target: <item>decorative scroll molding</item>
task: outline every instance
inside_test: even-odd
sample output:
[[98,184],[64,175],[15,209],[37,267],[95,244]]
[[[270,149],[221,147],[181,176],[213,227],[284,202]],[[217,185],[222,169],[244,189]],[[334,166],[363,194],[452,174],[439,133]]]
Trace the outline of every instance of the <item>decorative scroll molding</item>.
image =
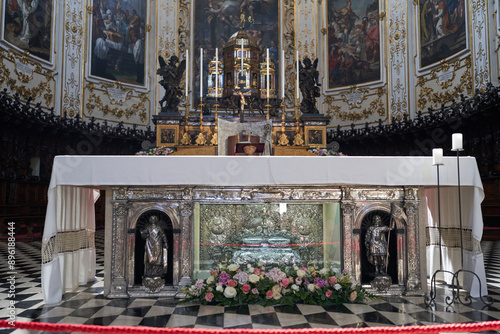
[[66,114],[71,117],[73,117],[80,113],[81,107],[81,77],[82,73],[81,69],[83,65],[82,61],[83,47],[83,23],[84,19],[83,14],[86,12],[82,1],[76,0],[70,0],[65,3],[66,12],[64,14],[64,23],[63,60],[64,58],[62,73],[63,71],[62,113]]
[[[5,85],[11,92],[16,93],[26,100],[30,98],[35,99],[42,97],[45,103],[45,107],[49,108],[54,106],[54,89],[55,87],[54,72],[50,70],[44,70],[40,64],[32,61],[28,56],[27,52],[19,55],[11,51],[7,52],[2,50],[0,53],[0,86]],[[10,62],[12,65],[7,64]]]
[[[429,74],[419,77],[417,81],[417,105],[418,109],[422,110],[429,107],[437,108],[441,105],[449,102],[454,99],[456,100],[464,93],[472,94],[472,67],[470,56],[463,59],[459,59],[449,62],[442,62],[440,67],[432,70]],[[460,75],[460,80],[455,79]]]
[[[387,95],[386,87],[380,87],[370,94],[368,89],[361,89],[356,86],[352,86],[350,90],[339,92],[340,98],[337,98],[332,95],[326,97],[323,103],[328,105],[327,110],[327,115],[343,121],[350,121],[354,122],[368,119],[372,115],[377,115],[380,117],[386,116],[386,106],[385,102]],[[341,101],[349,105],[349,110],[365,107],[364,109],[358,112],[354,111],[342,111],[341,105],[335,104]]]
[[[127,120],[136,115],[137,115],[142,123],[147,123],[149,120],[149,113],[148,107],[150,103],[149,94],[140,92],[138,96],[134,96],[135,89],[126,88],[119,82],[113,83],[101,83],[99,90],[96,83],[89,83],[85,86],[85,90],[89,92],[86,105],[87,112],[92,115],[96,109],[106,116],[110,115],[120,119],[124,118]],[[133,97],[139,101],[123,109],[125,102],[131,100]],[[103,96],[107,96],[108,101],[103,101]],[[96,91],[103,93],[101,94],[96,94]],[[116,105],[119,107],[112,107],[112,105]]]
[[[285,0],[283,3],[283,12],[284,12],[282,24],[283,30],[283,43],[282,47],[285,51],[285,81],[288,83],[296,83],[295,60],[296,49],[295,45],[296,33],[294,28],[295,20],[295,0]],[[285,87],[285,104],[294,106],[295,102],[295,93],[296,89],[295,84],[287,84]]]
[[488,51],[488,35],[487,28],[488,24],[487,11],[487,5],[485,0],[472,0],[471,3],[472,12],[470,17],[472,18],[472,48],[474,56],[474,89],[484,89],[490,81],[490,72]]
[[408,106],[408,78],[407,74],[409,73],[408,67],[407,32],[407,21],[406,2],[402,2],[397,0],[390,0],[388,4],[389,11],[387,15],[389,24],[389,60],[388,81],[391,85],[389,89],[390,95],[390,116],[394,117],[398,120],[403,119],[403,115],[409,113]]

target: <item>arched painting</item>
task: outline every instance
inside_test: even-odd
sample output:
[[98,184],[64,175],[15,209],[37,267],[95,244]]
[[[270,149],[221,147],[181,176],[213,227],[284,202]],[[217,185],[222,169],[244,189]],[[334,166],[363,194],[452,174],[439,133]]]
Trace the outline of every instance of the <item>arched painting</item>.
[[438,62],[443,59],[447,58],[467,48],[466,20],[467,6],[466,0],[419,0],[419,10],[418,23],[420,30],[420,64],[422,68]]
[[145,49],[145,37],[147,17],[147,0],[126,0],[122,1],[108,0],[94,0],[92,9],[91,55],[91,75],[111,80],[137,85],[144,85]]
[[328,89],[360,84],[380,80],[381,76],[381,70],[380,61],[381,57],[380,36],[379,0],[361,0],[357,1],[345,0],[328,0],[327,4],[328,18]]
[[3,40],[22,50],[27,51],[31,54],[46,61],[51,61],[53,10],[53,0],[5,0],[4,3],[3,13],[4,17],[3,22]]

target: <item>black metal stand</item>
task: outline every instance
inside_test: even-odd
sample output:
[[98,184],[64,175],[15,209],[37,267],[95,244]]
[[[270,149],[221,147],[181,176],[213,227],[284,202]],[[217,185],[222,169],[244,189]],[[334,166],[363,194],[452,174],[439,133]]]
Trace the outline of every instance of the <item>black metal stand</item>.
[[454,274],[452,284],[455,292],[455,286],[457,292],[453,294],[454,300],[464,305],[469,305],[473,302],[469,294],[462,298],[459,293],[460,286],[459,273],[473,275],[472,278],[476,278],[479,285],[479,298],[483,304],[490,305],[494,302],[490,297],[486,297],[486,302],[483,298],[482,293],[482,283],[479,277],[475,272],[468,270],[463,269],[463,244],[462,221],[461,194],[460,162],[460,151],[463,149],[454,149],[457,153],[457,162],[458,184],[458,201],[459,213],[460,235],[461,259],[461,269],[457,270]]
[[436,270],[432,276],[430,286],[429,296],[425,298],[425,303],[426,307],[435,307],[436,289],[436,276],[438,273],[449,274],[453,276],[451,285],[452,295],[445,296],[445,302],[450,307],[453,303],[458,302],[463,305],[470,305],[472,302],[470,295],[460,295],[460,283],[459,274],[470,274],[477,279],[479,286],[479,298],[482,303],[486,305],[490,305],[493,303],[493,299],[489,297],[484,298],[481,294],[482,288],[482,283],[478,275],[472,271],[463,269],[463,243],[462,228],[461,199],[459,157],[459,150],[457,151],[458,184],[459,217],[460,229],[461,262],[461,268],[454,273],[450,271],[442,269],[441,225],[440,208],[440,193],[439,170],[439,164],[436,164],[437,170],[438,205],[438,221],[439,241],[440,263],[440,269]]

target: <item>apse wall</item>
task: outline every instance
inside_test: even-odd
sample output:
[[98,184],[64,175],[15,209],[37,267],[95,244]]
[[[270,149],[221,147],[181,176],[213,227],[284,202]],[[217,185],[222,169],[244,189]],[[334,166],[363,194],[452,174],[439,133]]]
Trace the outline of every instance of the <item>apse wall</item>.
[[[2,16],[0,48],[0,88],[20,95],[21,100],[31,99],[46,109],[53,108],[57,114],[111,122],[144,127],[152,124],[152,116],[160,111],[159,101],[164,93],[157,74],[158,56],[168,59],[173,54],[182,59],[188,58],[188,106],[193,112],[198,101],[200,45],[205,47],[206,57],[220,44],[225,32],[235,29],[239,20],[238,11],[247,13],[245,26],[266,46],[275,41],[277,50],[284,50],[285,70],[278,78],[285,77],[285,103],[289,113],[293,114],[296,101],[296,58],[317,58],[322,87],[318,105],[319,112],[331,116],[330,127],[385,123],[415,116],[419,110],[426,114],[429,108],[438,108],[460,98],[461,94],[471,96],[490,82],[498,84],[499,67],[498,38],[500,23],[497,13],[498,2],[491,0],[414,0],[409,2],[397,0],[346,0],[265,0],[261,1],[193,0],[124,0],[120,2],[101,0],[32,1],[29,5],[23,1],[7,0],[2,3]],[[270,13],[277,13],[273,25],[269,25]],[[180,85],[186,89],[184,78]],[[186,107],[183,99],[181,109]]]

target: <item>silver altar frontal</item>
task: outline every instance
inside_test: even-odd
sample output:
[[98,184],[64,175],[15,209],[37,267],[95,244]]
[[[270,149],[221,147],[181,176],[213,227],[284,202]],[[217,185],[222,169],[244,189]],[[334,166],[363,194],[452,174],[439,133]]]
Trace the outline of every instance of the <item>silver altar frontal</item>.
[[[392,209],[396,207],[407,213],[403,218],[396,218],[396,227],[389,242],[393,243],[387,270],[392,277],[392,285],[383,293],[390,294],[423,295],[422,278],[425,273],[425,261],[421,261],[425,240],[418,237],[425,231],[419,223],[419,187],[405,187],[338,185],[323,185],[250,186],[117,186],[108,188],[108,216],[110,224],[106,223],[106,258],[105,297],[120,298],[147,296],[182,296],[179,288],[198,278],[208,278],[210,270],[220,264],[259,265],[268,267],[313,266],[319,269],[326,266],[345,270],[359,283],[374,292],[370,285],[369,264],[365,259],[364,234],[371,218],[375,214],[390,218]],[[165,286],[153,288],[142,282],[144,246],[140,242],[139,231],[152,214],[160,217],[169,240],[170,265],[164,278]]]

